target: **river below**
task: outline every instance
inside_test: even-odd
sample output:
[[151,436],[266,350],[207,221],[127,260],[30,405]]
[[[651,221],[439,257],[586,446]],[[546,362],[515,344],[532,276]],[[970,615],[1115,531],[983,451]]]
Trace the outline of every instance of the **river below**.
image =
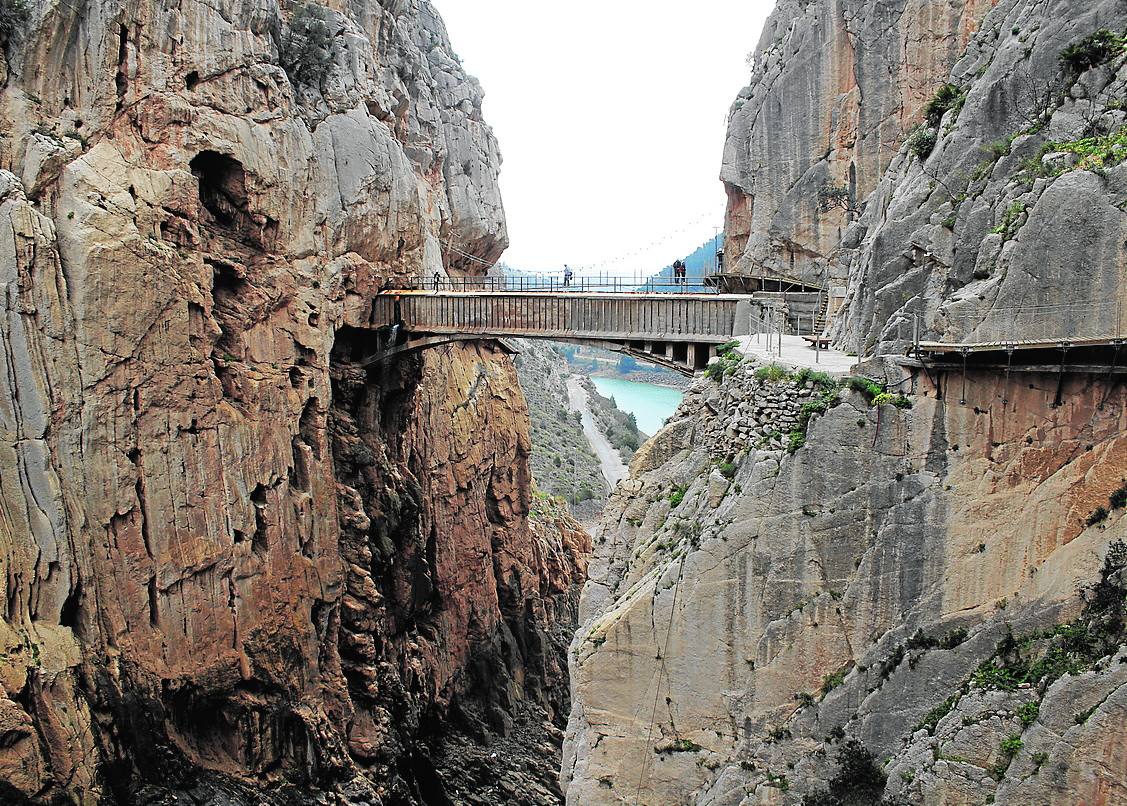
[[619,409],[634,415],[640,430],[651,437],[658,432],[669,417],[673,414],[683,397],[683,392],[678,389],[653,384],[602,377],[592,377],[591,379],[599,393],[605,397],[613,397]]

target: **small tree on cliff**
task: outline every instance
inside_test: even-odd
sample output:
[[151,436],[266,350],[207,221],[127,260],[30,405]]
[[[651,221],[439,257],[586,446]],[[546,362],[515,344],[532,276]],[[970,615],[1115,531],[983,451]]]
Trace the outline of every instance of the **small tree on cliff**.
[[281,63],[293,84],[320,87],[331,67],[335,54],[335,42],[330,25],[331,11],[314,3],[305,3],[295,13],[281,42],[280,53]]
[[831,183],[827,182],[821,185],[818,190],[818,204],[820,212],[829,212],[834,209],[840,209],[851,215],[860,214],[860,209],[854,202],[848,187],[842,186],[836,186]]
[[888,776],[878,764],[874,755],[859,741],[851,738],[840,747],[837,754],[838,773],[830,781],[827,790],[810,793],[803,798],[802,806],[901,806],[899,799],[883,799]]

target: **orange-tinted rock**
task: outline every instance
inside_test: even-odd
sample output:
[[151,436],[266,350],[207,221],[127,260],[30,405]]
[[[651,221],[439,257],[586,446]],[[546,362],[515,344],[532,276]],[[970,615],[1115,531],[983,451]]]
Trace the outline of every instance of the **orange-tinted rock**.
[[[437,749],[453,732],[485,737],[507,718],[538,732],[567,708],[561,648],[541,636],[567,627],[581,556],[528,524],[527,413],[510,364],[488,347],[453,347],[368,375],[353,368],[341,345],[365,346],[373,294],[386,285],[465,268],[446,244],[493,262],[508,240],[497,187],[498,147],[480,115],[480,87],[463,72],[429,3],[410,2],[326,11],[335,56],[318,81],[296,85],[278,63],[292,11],[241,4],[158,8],[142,3],[103,13],[63,5],[32,21],[8,50],[8,81],[0,93],[0,203],[0,336],[0,557],[6,591],[0,662],[0,768],[17,792],[45,801],[158,803],[190,791],[196,802],[295,803],[338,792],[355,799],[411,798],[471,761],[471,752],[445,758]],[[499,662],[512,682],[502,693],[480,670]],[[479,402],[467,398],[480,367],[489,378]],[[528,763],[552,765],[538,750]],[[473,176],[452,170],[472,161]]]

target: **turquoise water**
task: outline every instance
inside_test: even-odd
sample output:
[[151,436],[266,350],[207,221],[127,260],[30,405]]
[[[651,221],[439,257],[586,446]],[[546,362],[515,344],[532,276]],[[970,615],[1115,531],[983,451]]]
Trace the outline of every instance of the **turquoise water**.
[[673,413],[683,398],[683,391],[676,389],[657,385],[603,377],[595,377],[591,379],[601,396],[614,398],[619,409],[634,414],[639,428],[648,435],[653,436]]

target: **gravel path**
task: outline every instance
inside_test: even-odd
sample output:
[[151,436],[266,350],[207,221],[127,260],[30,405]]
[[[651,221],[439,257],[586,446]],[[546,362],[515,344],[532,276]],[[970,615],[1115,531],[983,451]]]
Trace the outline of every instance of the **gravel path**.
[[575,376],[570,376],[567,381],[569,404],[573,411],[579,411],[582,416],[582,426],[584,434],[599,460],[602,473],[613,491],[619,481],[627,477],[628,470],[620,455],[598,427],[589,408],[587,393]]

